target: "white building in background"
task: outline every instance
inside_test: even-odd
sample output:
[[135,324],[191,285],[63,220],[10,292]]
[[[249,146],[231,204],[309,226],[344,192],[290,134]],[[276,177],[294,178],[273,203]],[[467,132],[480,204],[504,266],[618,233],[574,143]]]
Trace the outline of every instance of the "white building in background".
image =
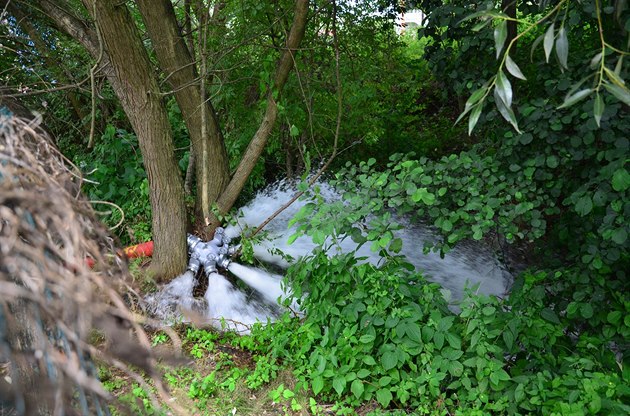
[[396,33],[401,34],[406,30],[413,29],[424,26],[426,17],[422,11],[418,10],[411,10],[399,16],[396,21]]

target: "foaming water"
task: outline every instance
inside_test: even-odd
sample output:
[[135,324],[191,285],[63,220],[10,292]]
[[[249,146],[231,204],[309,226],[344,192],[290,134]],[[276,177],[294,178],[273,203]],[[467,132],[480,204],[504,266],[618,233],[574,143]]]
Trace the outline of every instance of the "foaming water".
[[238,289],[224,276],[218,273],[210,273],[208,276],[208,288],[204,297],[207,301],[208,307],[206,315],[212,325],[219,328],[223,326],[240,332],[248,332],[250,327],[258,321],[265,322],[273,316],[260,302],[252,301],[246,296],[246,293]]
[[190,271],[186,271],[185,273],[175,278],[159,291],[155,293],[148,295],[145,299],[148,311],[157,318],[165,321],[171,323],[184,320],[181,312],[189,310],[199,313],[203,313],[207,306],[204,300],[192,297],[194,288],[197,283],[194,274]]
[[[402,255],[431,281],[438,283],[448,292],[451,299],[456,300],[463,298],[465,287],[477,286],[479,293],[498,296],[503,296],[507,293],[511,280],[511,275],[489,247],[479,242],[462,242],[442,258],[439,253],[434,252],[424,253],[425,243],[438,241],[440,237],[429,228],[418,224],[412,224],[402,218],[394,218],[403,228],[394,232],[395,236],[401,238],[403,242]],[[310,201],[298,200],[269,223],[265,228],[269,234],[269,239],[254,247],[254,254],[259,260],[285,268],[289,266],[289,261],[277,253],[277,249],[295,258],[307,255],[316,247],[309,236],[300,236],[290,246],[287,239],[296,231],[288,227],[289,222],[296,212]],[[230,232],[237,236],[240,229],[257,226],[291,198],[298,191],[282,181],[259,193],[254,200],[240,210],[241,214],[238,226],[230,227]],[[357,245],[349,237],[334,242],[329,240],[329,255],[357,251],[357,257],[365,257],[369,263],[378,264],[383,260],[378,254],[371,251],[368,243],[357,249]],[[341,195],[326,183],[318,183],[325,201],[330,202],[341,199]]]
[[[288,296],[283,289],[281,276],[262,269],[230,263],[229,272],[244,282],[248,288],[241,288],[232,283],[229,277],[213,272],[208,277],[208,288],[203,299],[193,298],[193,292],[196,282],[192,273],[188,272],[176,278],[156,294],[147,297],[150,312],[160,319],[172,320],[183,310],[192,310],[203,316],[215,327],[247,332],[250,326],[257,321],[266,322],[275,318],[281,310],[277,300]],[[402,255],[431,281],[441,284],[446,298],[455,302],[463,297],[465,287],[477,286],[479,293],[502,296],[507,293],[511,280],[511,276],[489,247],[479,242],[462,242],[443,257],[434,252],[424,253],[425,243],[438,241],[440,237],[428,227],[411,223],[402,218],[394,218],[403,227],[393,233],[403,241]],[[316,246],[308,236],[300,236],[290,246],[287,239],[296,231],[288,226],[290,220],[309,200],[298,200],[272,220],[265,228],[268,238],[254,247],[254,256],[264,263],[274,264],[285,270],[291,261],[277,252],[280,251],[294,259],[309,255]],[[280,181],[257,194],[251,202],[239,210],[238,224],[226,227],[226,234],[233,239],[239,237],[244,231],[258,226],[294,196],[297,190],[285,181]],[[358,257],[365,257],[368,262],[378,264],[383,260],[378,254],[371,251],[368,244],[359,247],[349,238],[341,238],[335,241],[329,240],[329,255],[356,251]],[[326,183],[318,183],[324,200],[329,202],[341,200],[341,195]],[[295,302],[290,308],[297,310]]]

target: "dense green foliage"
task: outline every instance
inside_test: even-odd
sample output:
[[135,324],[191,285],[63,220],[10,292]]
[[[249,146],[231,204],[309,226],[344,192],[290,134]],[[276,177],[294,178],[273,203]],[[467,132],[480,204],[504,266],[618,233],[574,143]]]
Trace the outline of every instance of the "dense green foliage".
[[[330,183],[342,194],[341,200],[326,204],[314,188],[308,205],[296,216],[297,236],[309,234],[322,250],[292,266],[286,277],[305,314],[300,320],[287,314],[274,325],[255,328],[251,336],[232,339],[234,344],[253,353],[254,369],[235,368],[226,356],[210,374],[179,377],[190,383],[188,394],[201,407],[222,391],[233,392],[239,379],[254,392],[273,381],[283,369],[292,369],[299,382],[293,390],[278,385],[273,401],[287,401],[286,411],[302,408],[293,396],[299,391],[320,403],[333,403],[337,412],[350,414],[361,405],[377,404],[381,410],[421,414],[630,414],[630,300],[628,296],[630,192],[628,153],[630,142],[628,42],[630,19],[626,1],[558,1],[518,2],[515,17],[500,11],[498,2],[425,0],[412,3],[429,13],[428,24],[415,36],[398,37],[378,10],[392,10],[399,2],[340,2],[337,12],[339,30],[341,91],[337,90],[332,25],[332,2],[315,2],[295,72],[279,100],[279,123],[244,195],[244,199],[277,175],[296,176],[313,160],[325,159],[334,144],[338,93],[343,94],[339,155]],[[280,46],[275,22],[289,23],[273,2],[228,2],[223,12],[230,25],[217,25],[208,47],[214,80],[208,87],[224,127],[228,150],[234,166],[257,127]],[[526,253],[528,271],[516,276],[508,299],[469,295],[457,305],[461,312],[454,314],[438,289],[398,256],[402,243],[392,231],[405,225],[392,220],[393,214],[433,226],[444,238],[430,249],[446,251],[468,240],[496,239]],[[86,116],[59,143],[95,183],[84,187],[91,199],[114,202],[124,210],[127,221],[120,234],[127,242],[147,239],[150,220],[146,179],[136,140],[105,87],[97,113],[106,118],[93,150],[84,153]],[[388,259],[380,268],[360,263],[352,254],[330,258],[323,253],[328,239],[352,238]],[[31,107],[47,102],[46,119],[58,136],[76,116],[52,94],[45,100],[30,100]],[[188,161],[188,141],[181,116],[171,99],[168,106],[183,174]],[[200,360],[214,350],[217,335],[190,330],[191,355]],[[47,71],[39,56],[14,56],[4,51],[0,60]],[[63,42],[53,53],[80,63],[81,51]],[[35,72],[19,71],[19,83],[37,85]],[[510,22],[516,22],[517,39],[508,36]],[[107,220],[112,226],[121,218],[115,214]],[[469,124],[454,124],[460,114]],[[310,402],[312,414],[318,412],[317,403]],[[133,395],[144,400],[140,388]]]
[[[434,160],[394,154],[385,169],[373,159],[357,165],[348,164],[332,184],[343,191],[342,200],[327,205],[316,195],[297,217],[298,235],[307,234],[323,246],[330,236],[371,244],[372,249],[393,257],[383,268],[356,264],[354,257],[327,257],[320,253],[300,263],[289,272],[289,281],[299,294],[308,293],[303,305],[306,315],[304,322],[285,321],[257,336],[272,345],[271,354],[295,366],[297,376],[309,382],[312,392],[352,408],[371,398],[384,407],[424,413],[487,414],[625,414],[630,393],[627,351],[630,332],[628,289],[628,228],[630,176],[627,167],[629,124],[626,94],[611,86],[628,75],[622,56],[623,45],[600,41],[597,24],[605,35],[620,30],[627,35],[626,12],[604,7],[601,17],[590,1],[571,7],[566,2],[556,30],[548,23],[535,27],[510,54],[521,64],[528,83],[518,84],[518,96],[509,88],[509,105],[505,105],[507,76],[486,64],[492,61],[504,29],[499,18],[493,31],[492,20],[459,22],[471,13],[471,2],[453,2],[433,9],[426,34],[431,34],[427,55],[433,72],[448,76],[438,80],[450,96],[473,92],[464,110],[473,110],[470,131],[479,120],[482,139],[468,151]],[[517,277],[508,300],[471,297],[460,303],[461,313],[452,316],[436,290],[410,271],[395,256],[402,242],[394,237],[391,211],[428,221],[445,236],[438,249],[446,250],[465,239],[499,235],[509,243],[525,245],[537,259],[531,270]],[[536,57],[525,67],[530,50],[522,45],[534,41],[536,31],[552,39],[543,47],[547,56],[554,48],[560,66],[571,70],[560,73]],[[552,10],[553,4],[547,9],[522,8],[520,18],[531,23]],[[494,98],[497,109],[482,107],[481,102],[494,85],[498,91]],[[590,78],[595,86],[575,96]],[[565,40],[575,52],[564,57]],[[515,129],[500,121],[500,113]]]

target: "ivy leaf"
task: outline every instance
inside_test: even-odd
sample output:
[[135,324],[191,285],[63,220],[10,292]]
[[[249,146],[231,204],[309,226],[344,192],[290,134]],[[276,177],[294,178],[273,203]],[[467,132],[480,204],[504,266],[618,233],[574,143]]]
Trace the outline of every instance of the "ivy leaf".
[[498,59],[506,41],[507,37],[507,20],[502,20],[497,26],[494,31],[494,36],[496,51],[496,58]]
[[596,97],[594,103],[594,117],[598,127],[601,127],[600,122],[605,108],[605,104],[600,94],[598,93],[597,92]]
[[613,242],[620,245],[624,244],[627,239],[627,233],[626,229],[622,227],[623,228],[617,228],[612,234],[611,238]]
[[554,31],[555,23],[552,23],[547,30],[544,36],[544,40],[543,43],[545,54],[547,64],[553,48],[554,40]]
[[584,216],[590,213],[593,207],[593,205],[591,197],[587,195],[583,196],[576,202],[575,207],[576,212],[582,216]]
[[506,60],[506,67],[509,73],[510,73],[517,78],[524,80],[526,80],[526,78],[523,74],[518,66],[512,59],[509,55],[507,55]]
[[630,175],[625,168],[620,168],[613,173],[612,182],[612,186],[614,190],[618,192],[622,192],[626,190],[630,187]]
[[630,92],[627,88],[623,87],[619,87],[618,85],[606,82],[602,84],[606,89],[610,93],[618,99],[630,107]]
[[519,128],[514,114],[511,108],[506,107],[502,100],[498,95],[497,89],[495,87],[494,92],[495,102],[498,110],[505,120],[509,122],[514,127],[516,131],[520,134],[521,132]]
[[496,92],[498,88],[499,97],[504,101],[506,107],[510,108],[512,103],[512,88],[510,83],[508,79],[502,70],[500,70],[497,75],[495,89]]
[[574,93],[574,94],[567,96],[564,101],[563,104],[556,108],[559,108],[557,109],[566,108],[580,101],[592,93],[593,89],[588,88],[590,89],[583,89]]
[[565,28],[563,26],[559,29],[557,38],[555,44],[556,50],[556,54],[560,63],[561,67],[568,69],[567,63],[568,57],[569,44]]

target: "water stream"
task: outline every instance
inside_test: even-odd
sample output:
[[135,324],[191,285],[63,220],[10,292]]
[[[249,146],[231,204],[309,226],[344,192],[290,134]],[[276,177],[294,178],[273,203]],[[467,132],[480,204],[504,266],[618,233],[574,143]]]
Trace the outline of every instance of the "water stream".
[[[193,292],[196,282],[190,271],[176,278],[158,292],[146,298],[150,312],[160,319],[171,321],[182,319],[182,310],[191,310],[205,317],[209,323],[218,328],[225,327],[245,332],[257,320],[265,322],[269,319],[273,320],[281,310],[277,301],[287,296],[282,284],[282,276],[263,269],[246,266],[232,262],[225,274],[211,273],[208,277],[208,288],[203,299],[193,298]],[[403,229],[395,232],[403,241],[402,255],[430,280],[440,284],[447,299],[455,301],[462,298],[466,286],[478,285],[477,292],[499,296],[505,295],[511,282],[511,276],[489,247],[477,242],[461,243],[443,258],[437,253],[423,254],[424,243],[440,238],[428,228],[417,224],[406,223]],[[264,263],[272,264],[281,269],[288,267],[289,261],[278,253],[278,249],[293,258],[299,258],[309,254],[315,246],[309,237],[300,237],[291,245],[287,245],[287,238],[294,233],[288,227],[289,220],[308,201],[297,201],[267,225],[268,239],[254,247],[254,256]],[[248,204],[240,209],[238,224],[226,227],[226,233],[231,239],[238,238],[245,229],[258,226],[295,194],[296,190],[285,182],[279,182],[262,191]],[[349,238],[331,246],[330,253],[356,251],[356,245]],[[382,259],[365,245],[358,250],[358,256],[366,258],[371,263],[378,264]],[[325,199],[333,201],[341,196],[323,182],[320,186]],[[236,284],[235,278],[240,279],[245,285]],[[396,220],[400,223],[405,223],[404,218]]]

